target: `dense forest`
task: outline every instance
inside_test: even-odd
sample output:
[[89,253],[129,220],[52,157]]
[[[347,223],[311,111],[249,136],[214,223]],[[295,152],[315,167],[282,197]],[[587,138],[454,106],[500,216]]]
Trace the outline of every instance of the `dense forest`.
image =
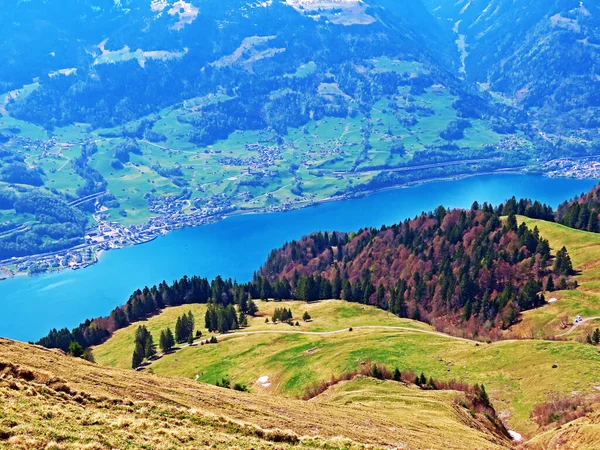
[[364,229],[354,233],[317,233],[287,244],[283,248],[273,251],[255,280],[261,292],[269,291],[274,298],[290,296],[308,301],[327,298],[337,298],[376,306],[403,317],[429,322],[442,331],[473,337],[499,338],[502,330],[516,323],[520,312],[544,305],[543,289],[556,281],[563,289],[574,285],[568,279],[574,273],[568,254],[563,248],[553,263],[548,242],[540,236],[537,228],[531,230],[517,222],[516,213],[552,218],[552,210],[543,204],[512,200],[498,207],[474,204],[471,210],[447,210],[442,207],[400,224],[379,229]]
[[568,227],[594,232],[600,232],[599,220],[600,210],[600,184],[589,192],[578,197],[570,201],[565,202],[558,207],[556,214],[556,221]]
[[[3,235],[0,239],[0,260],[37,253],[42,253],[70,248],[83,242],[88,219],[86,215],[79,209],[70,205],[62,198],[50,192],[22,187],[11,189],[0,189],[0,210],[14,210],[16,214],[26,217],[29,221],[24,225],[10,221],[0,224]],[[25,226],[27,228],[22,233],[9,233]]]

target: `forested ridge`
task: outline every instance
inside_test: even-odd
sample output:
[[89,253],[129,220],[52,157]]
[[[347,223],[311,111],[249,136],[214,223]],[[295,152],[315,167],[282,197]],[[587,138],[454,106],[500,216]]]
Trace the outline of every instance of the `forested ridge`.
[[[74,341],[80,344],[84,348],[99,344],[110,337],[114,332],[131,324],[142,320],[157,313],[165,307],[189,304],[210,304],[209,311],[215,310],[215,331],[225,332],[237,327],[230,323],[227,315],[219,313],[231,311],[231,305],[237,305],[241,318],[245,314],[252,314],[256,313],[256,307],[250,299],[259,298],[260,294],[255,283],[239,284],[231,280],[224,280],[219,276],[210,282],[207,278],[195,276],[189,277],[185,276],[179,280],[175,280],[170,286],[164,281],[157,286],[147,287],[135,291],[124,306],[115,308],[109,316],[87,320],[72,330],[66,328],[59,330],[54,329],[46,336],[39,340],[38,344],[50,348],[59,348],[68,352],[70,343]],[[227,319],[226,324],[222,324],[223,319]],[[236,316],[236,325],[240,321]]]
[[524,224],[518,225],[515,213],[524,208],[532,215],[552,217],[551,209],[544,204],[512,200],[498,207],[474,204],[470,210],[450,210],[440,207],[432,212],[390,227],[362,229],[355,233],[315,233],[272,252],[256,279],[261,291],[271,291],[274,297],[283,297],[289,290],[295,298],[310,300],[337,298],[376,306],[400,316],[431,323],[441,331],[473,337],[499,338],[502,330],[517,322],[520,312],[544,305],[543,289],[556,283],[563,288],[576,286],[568,278],[574,273],[568,254],[564,248],[553,259],[548,241],[539,235],[537,228],[530,230]]

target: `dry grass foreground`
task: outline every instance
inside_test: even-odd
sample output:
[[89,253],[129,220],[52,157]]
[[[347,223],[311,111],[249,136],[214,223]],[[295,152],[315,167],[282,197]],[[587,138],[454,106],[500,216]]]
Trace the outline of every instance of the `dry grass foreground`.
[[0,448],[23,449],[106,449],[112,448],[169,449],[228,448],[277,448],[300,447],[321,448],[498,449],[510,448],[511,444],[504,438],[491,434],[482,418],[473,418],[469,412],[458,404],[460,393],[425,391],[395,383],[363,379],[341,384],[322,397],[310,402],[237,392],[178,378],[162,377],[149,374],[100,366],[67,356],[58,351],[0,339]]

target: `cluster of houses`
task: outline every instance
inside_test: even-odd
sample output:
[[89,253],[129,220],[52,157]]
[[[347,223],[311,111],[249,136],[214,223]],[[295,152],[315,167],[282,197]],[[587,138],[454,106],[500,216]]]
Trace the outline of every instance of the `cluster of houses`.
[[96,262],[96,256],[92,247],[84,247],[82,248],[76,248],[40,257],[22,258],[16,265],[17,272],[36,273],[69,268],[75,270],[92,264]]
[[261,169],[275,165],[282,157],[282,147],[278,146],[268,146],[258,143],[251,144],[245,144],[245,150],[249,152],[255,152],[259,154],[257,156],[243,157],[238,157],[222,156],[218,161],[221,166],[230,166],[247,167],[251,170],[256,170]]
[[552,177],[568,177],[582,179],[596,179],[600,178],[600,158],[596,157],[591,157],[577,160],[567,159],[557,159],[544,164],[542,167],[547,176]]

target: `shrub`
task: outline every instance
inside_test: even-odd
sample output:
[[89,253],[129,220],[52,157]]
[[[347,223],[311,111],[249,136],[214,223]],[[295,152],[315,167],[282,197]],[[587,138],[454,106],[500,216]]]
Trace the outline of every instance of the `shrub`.
[[589,396],[575,395],[571,397],[561,398],[555,396],[550,400],[535,407],[531,414],[532,419],[541,427],[549,425],[558,426],[580,418],[592,411],[592,406],[596,403],[600,401],[600,396]]

